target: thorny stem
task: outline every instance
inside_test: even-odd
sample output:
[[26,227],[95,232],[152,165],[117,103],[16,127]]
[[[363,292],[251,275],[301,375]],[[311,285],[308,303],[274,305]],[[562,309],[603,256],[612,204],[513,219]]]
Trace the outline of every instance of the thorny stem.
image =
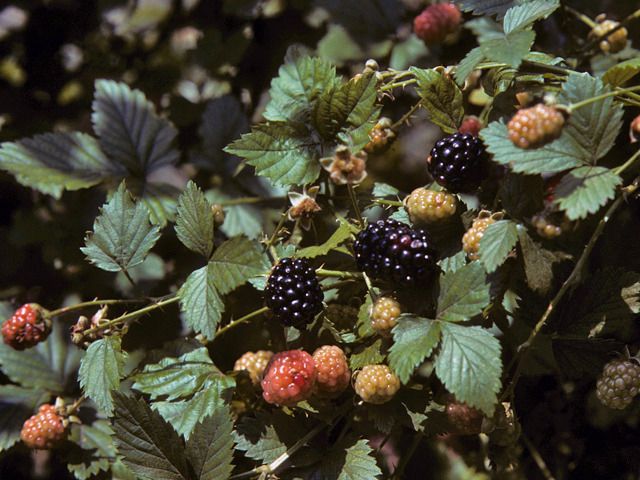
[[599,101],[609,97],[620,95],[626,93],[640,90],[640,85],[635,86],[622,89],[618,89],[602,94],[598,95],[582,101],[572,104],[568,106],[569,111],[572,112],[580,108]]
[[614,214],[624,201],[624,196],[619,196],[613,203],[599,222],[583,252],[574,267],[569,277],[565,280],[560,289],[548,305],[544,313],[534,327],[526,341],[519,346],[513,360],[507,371],[515,364],[515,371],[509,385],[505,390],[501,398],[503,400],[511,397],[521,374],[524,362],[531,350],[537,336],[545,325],[547,321],[571,286],[576,282],[586,263],[590,254],[607,224]]
[[267,203],[273,201],[281,201],[287,198],[284,197],[241,197],[237,198],[224,201],[216,202],[219,205],[223,207],[228,206],[241,205],[246,204]]
[[625,163],[613,169],[613,172],[618,175],[620,175],[627,169],[634,164],[637,159],[640,158],[640,149],[634,153]]
[[84,337],[98,332],[124,323],[137,318],[147,313],[179,301],[179,296],[172,296],[170,297],[138,310],[125,314],[119,317],[87,330],[81,333]]
[[69,306],[54,310],[48,312],[47,317],[53,317],[62,315],[78,310],[93,306],[116,305],[120,304],[137,303],[143,303],[148,301],[148,299],[112,299],[106,300],[94,299],[96,300],[88,301]]
[[400,201],[389,200],[381,199],[374,199],[373,202],[377,204],[384,205],[399,207],[403,207],[403,203]]
[[301,438],[285,452],[268,465],[263,465],[255,468],[249,471],[231,476],[229,480],[239,480],[252,477],[261,474],[274,474],[280,466],[281,466],[288,460],[310,440],[327,427],[329,425],[321,423],[311,430],[304,436]]
[[533,443],[529,440],[527,436],[522,433],[521,437],[529,450],[531,455],[542,474],[546,480],[555,480],[555,477],[551,473],[544,460],[539,452]]
[[597,24],[591,18],[584,14],[568,6],[565,6],[565,9],[585,24],[591,28],[594,28]]
[[353,185],[351,183],[347,183],[347,188],[352,205],[359,224],[361,228],[364,228],[364,222],[357,200]]
[[281,217],[272,234],[267,243],[266,248],[269,252],[274,258],[273,259],[276,263],[278,260],[277,256],[272,248],[279,232],[283,226],[287,218],[287,213],[282,213]]
[[267,312],[269,309],[268,307],[264,306],[245,315],[231,322],[219,330],[218,331],[215,338],[217,338],[224,333],[232,329],[238,325],[247,321],[248,320]]
[[352,283],[356,280],[354,279],[345,279],[343,280],[337,281],[331,284],[326,285],[322,285],[321,288],[324,291],[326,291],[340,288],[341,287]]
[[400,119],[393,124],[391,125],[390,130],[394,130],[402,125],[409,120],[412,115],[419,109],[421,105],[421,101],[419,101],[412,106],[409,111],[404,114]]
[[413,78],[408,80],[401,82],[390,83],[385,85],[379,89],[379,90],[384,92],[392,90],[396,88],[403,88],[414,83],[417,83],[417,79]]
[[416,432],[409,447],[403,455],[400,460],[393,474],[393,478],[399,480],[403,478],[404,471],[420,443],[421,439],[422,441],[423,432]]

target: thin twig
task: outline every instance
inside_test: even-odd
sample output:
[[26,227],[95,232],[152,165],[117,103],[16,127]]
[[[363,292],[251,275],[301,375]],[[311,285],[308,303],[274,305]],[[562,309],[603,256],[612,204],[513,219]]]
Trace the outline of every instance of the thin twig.
[[355,193],[353,185],[351,183],[347,183],[347,188],[352,205],[354,209],[354,213],[356,216],[359,224],[361,228],[365,228],[365,223],[363,218],[357,201],[357,197]]
[[401,126],[410,119],[411,116],[419,109],[421,105],[421,101],[419,101],[411,107],[411,109],[407,112],[397,121],[393,124],[391,125],[390,129],[393,130]]
[[83,302],[47,312],[47,317],[53,317],[63,315],[75,311],[94,306],[115,305],[119,304],[138,303],[148,302],[150,300],[146,299],[94,299],[95,300]]
[[394,472],[393,477],[394,479],[401,480],[403,477],[405,469],[412,457],[415,452],[421,441],[423,436],[423,432],[416,432],[413,437],[412,442],[401,458]]
[[245,315],[231,322],[217,331],[215,339],[214,340],[226,332],[234,328],[239,324],[243,323],[253,318],[262,314],[266,313],[269,309],[268,307],[264,306]]
[[529,440],[527,436],[521,433],[521,437],[529,450],[533,459],[540,470],[542,474],[546,480],[555,480],[555,477],[551,473],[546,464],[546,463],[533,443]]

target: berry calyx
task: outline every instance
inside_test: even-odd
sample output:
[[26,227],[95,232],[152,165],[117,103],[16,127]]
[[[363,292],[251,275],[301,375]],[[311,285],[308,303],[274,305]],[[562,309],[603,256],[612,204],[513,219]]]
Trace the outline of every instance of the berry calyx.
[[453,433],[461,435],[472,435],[480,433],[484,416],[480,411],[464,403],[456,402],[448,403],[445,410],[446,416],[453,429]]
[[509,138],[513,144],[522,149],[533,149],[544,145],[554,140],[560,136],[565,122],[564,116],[560,111],[553,107],[542,104],[538,104],[532,107],[521,109],[512,117],[507,126]]
[[480,139],[469,134],[454,133],[438,141],[432,149],[427,160],[429,172],[437,183],[453,193],[470,192],[478,188],[486,175],[488,157],[484,145]]
[[24,350],[33,347],[47,338],[51,331],[51,324],[49,320],[44,317],[42,308],[37,304],[26,304],[17,309],[11,318],[7,319],[3,324],[1,329],[4,343],[10,346],[16,350]]
[[43,404],[39,409],[37,414],[32,416],[24,422],[20,435],[20,437],[27,447],[35,449],[51,449],[60,443],[66,437],[66,427],[64,418],[58,412],[55,406],[51,404]]
[[357,235],[354,247],[356,262],[359,270],[365,272],[373,278],[395,282],[405,285],[414,285],[430,279],[438,270],[437,263],[437,254],[427,233],[420,229],[413,229],[406,225],[394,220],[379,220],[369,225]]
[[596,390],[596,394],[601,403],[607,407],[613,409],[623,409],[630,405],[635,397],[640,393],[640,366],[635,359],[629,359],[623,358],[613,360],[607,363],[604,367],[601,375],[597,381]]
[[354,388],[356,392],[365,402],[373,404],[382,404],[391,400],[400,388],[400,381],[396,374],[386,365],[378,364],[380,365],[368,365],[363,367],[356,375]]
[[618,29],[605,37],[604,36],[618,26],[620,23],[612,20],[607,20],[603,18],[589,33],[589,37],[601,39],[598,45],[602,52],[611,54],[619,52],[626,47],[628,39],[628,30],[624,27]]
[[270,275],[264,292],[266,304],[271,310],[275,318],[286,326],[295,326],[299,327],[309,323],[322,311],[324,295],[319,284],[316,273],[308,260],[303,258],[298,259],[284,258],[274,267]]
[[454,215],[457,209],[457,198],[453,195],[443,191],[436,191],[423,188],[416,188],[410,195],[405,198],[403,203],[412,223],[430,223],[445,219]]
[[262,376],[264,371],[274,354],[272,351],[260,350],[255,352],[247,352],[237,359],[234,365],[233,371],[247,371],[253,384],[258,385],[262,379]]
[[310,354],[301,350],[292,350],[278,353],[273,355],[266,368],[261,382],[264,400],[269,403],[284,406],[292,406],[299,402],[310,398],[314,389],[317,376],[314,359]]
[[463,134],[469,134],[476,137],[480,134],[479,133],[483,126],[482,123],[478,117],[473,115],[469,115],[464,117],[462,122],[457,131]]
[[443,42],[449,35],[456,32],[462,20],[462,16],[460,11],[457,6],[451,3],[445,4],[435,4],[429,6],[415,18],[413,23],[414,33],[427,45]]
[[381,117],[369,134],[370,141],[365,145],[364,150],[368,153],[374,154],[375,153],[383,153],[393,142],[396,136],[395,132],[390,128],[392,124],[391,120],[386,117]]
[[340,395],[349,386],[351,375],[346,355],[342,349],[337,346],[326,345],[319,348],[314,352],[313,357],[317,374],[315,386],[316,392],[320,397],[332,398]]
[[480,241],[484,234],[487,228],[498,220],[502,219],[502,214],[500,213],[491,214],[491,212],[485,211],[481,211],[478,217],[473,222],[471,227],[464,233],[462,240],[464,250],[470,260],[477,260],[479,257],[478,253],[480,245]]
[[385,336],[390,334],[391,331],[395,326],[400,315],[402,313],[400,304],[394,297],[384,296],[377,299],[372,306],[370,317],[372,328],[377,332]]

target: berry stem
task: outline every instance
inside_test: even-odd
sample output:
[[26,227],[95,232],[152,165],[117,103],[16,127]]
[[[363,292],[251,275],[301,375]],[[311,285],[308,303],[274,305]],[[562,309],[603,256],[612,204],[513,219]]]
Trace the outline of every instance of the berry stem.
[[217,338],[224,333],[234,328],[239,324],[243,323],[255,317],[265,313],[269,311],[268,307],[264,306],[245,315],[231,322],[225,326],[219,329],[217,333],[215,338]]
[[515,355],[509,366],[505,371],[509,371],[515,363],[515,370],[511,381],[509,385],[503,393],[501,399],[504,400],[512,395],[521,374],[524,362],[531,350],[538,335],[571,286],[577,281],[598,239],[603,232],[605,227],[616,211],[624,203],[624,196],[619,196],[611,205],[599,222],[583,252],[574,267],[568,278],[565,280],[560,289],[548,305],[544,313],[534,327],[526,341],[519,346]]
[[359,224],[361,228],[365,228],[365,224],[359,207],[353,185],[350,183],[348,183],[347,186],[348,191],[351,202],[354,209],[354,213],[356,216]]
[[330,270],[321,268],[316,270],[316,274],[320,277],[331,277],[343,279],[362,279],[363,277],[362,272],[352,272],[344,271]]
[[403,203],[400,201],[389,200],[381,199],[374,199],[373,202],[380,205],[385,205],[397,207],[403,207]]
[[393,474],[393,479],[401,480],[404,476],[404,471],[409,462],[414,454],[421,441],[423,436],[423,432],[416,432],[413,437],[412,442],[408,449],[404,453],[399,462]]
[[402,82],[395,82],[387,84],[381,87],[380,90],[384,92],[392,90],[396,88],[404,88],[404,87],[412,84],[417,83],[417,79],[413,78]]
[[639,91],[640,89],[640,85],[635,86],[622,89],[618,89],[602,94],[596,96],[567,106],[570,113],[578,109],[591,104],[610,97],[619,95],[630,92]]
[[584,14],[568,6],[565,6],[565,9],[586,25],[592,29],[597,25],[597,23],[591,19],[591,18]]
[[638,158],[640,158],[640,149],[634,153],[625,163],[613,169],[613,172],[618,175],[620,175],[626,170],[633,165]]
[[146,299],[113,299],[105,300],[95,299],[95,300],[84,302],[69,306],[47,312],[45,315],[48,318],[63,315],[78,310],[93,306],[116,305],[134,303],[143,303],[149,301]]
[[135,311],[128,313],[109,321],[105,323],[82,332],[83,337],[85,337],[98,332],[124,323],[137,318],[156,309],[169,305],[176,302],[180,299],[178,296],[172,296],[170,297]]
[[323,285],[321,287],[322,290],[325,291],[341,288],[341,287],[352,283],[355,279],[343,279],[345,280],[340,280],[335,282],[331,284]]
[[275,228],[266,245],[266,249],[273,257],[273,261],[276,262],[278,261],[278,257],[273,248],[272,248],[279,232],[283,226],[287,218],[287,213],[282,213],[278,223]]
[[228,206],[240,205],[262,203],[266,203],[280,201],[287,199],[284,197],[240,197],[238,198],[230,199],[225,201],[215,202],[219,205],[223,207]]

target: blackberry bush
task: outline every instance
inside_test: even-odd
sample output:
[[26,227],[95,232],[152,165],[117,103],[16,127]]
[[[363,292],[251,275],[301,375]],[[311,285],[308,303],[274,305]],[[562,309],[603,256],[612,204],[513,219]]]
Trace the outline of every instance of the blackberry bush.
[[640,285],[640,128],[639,7],[634,2],[555,0],[215,1],[7,1],[0,8],[0,266],[0,477],[15,480],[49,477],[62,480],[176,478],[191,480],[338,478],[393,480],[409,478],[637,478],[640,438],[637,434]]

